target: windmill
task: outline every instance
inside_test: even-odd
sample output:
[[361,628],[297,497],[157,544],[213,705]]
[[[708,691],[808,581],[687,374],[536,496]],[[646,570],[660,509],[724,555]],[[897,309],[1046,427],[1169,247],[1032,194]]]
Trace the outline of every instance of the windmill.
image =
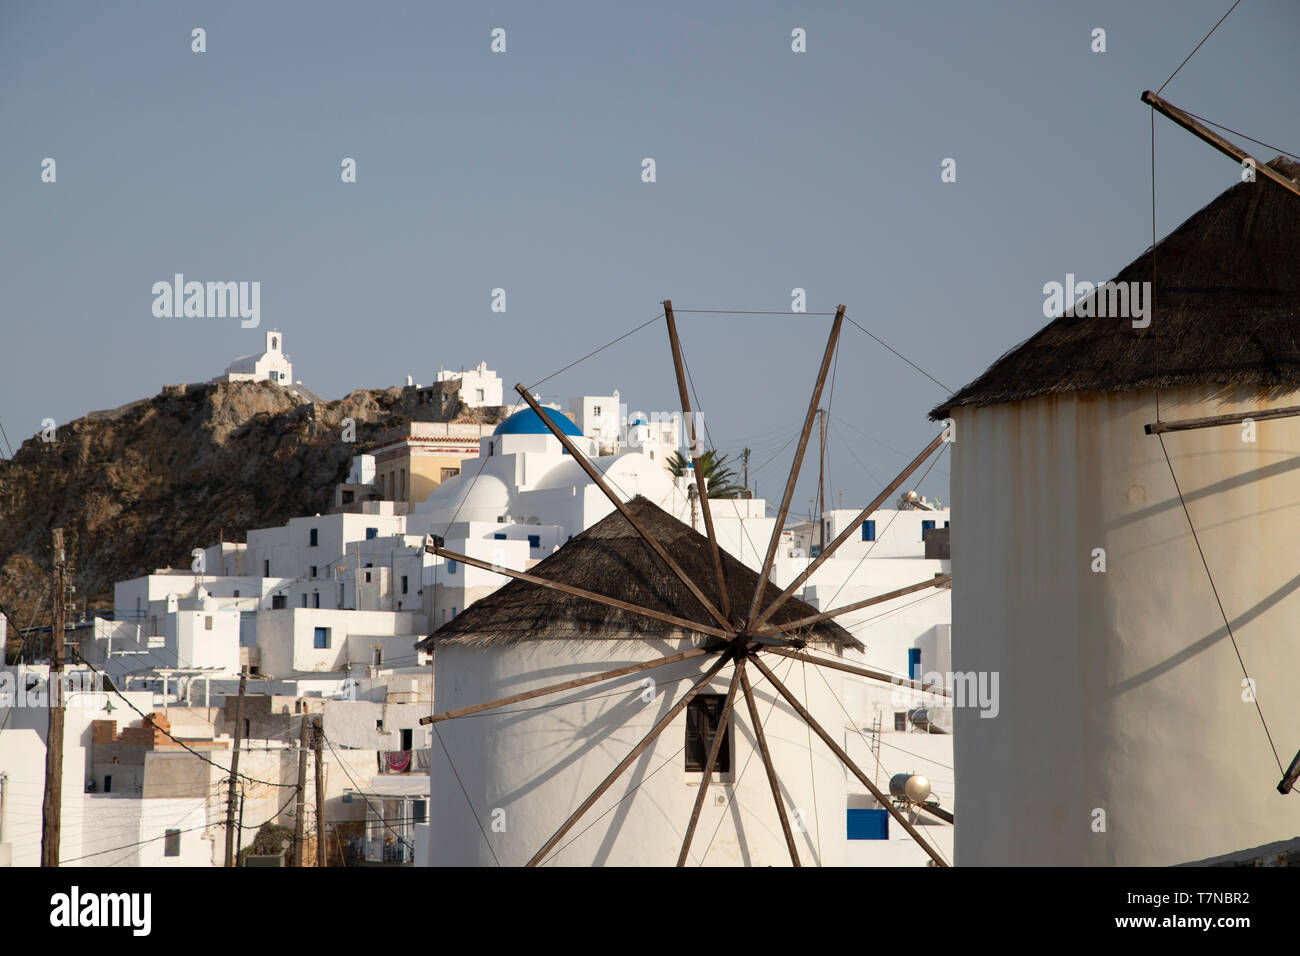
[[[889,795],[880,789],[769,666],[769,661],[787,659],[946,696],[945,689],[809,652],[809,634],[832,623],[836,617],[922,590],[948,586],[947,574],[822,612],[794,598],[795,593],[945,441],[946,434],[937,436],[780,592],[769,580],[846,311],[842,304],[836,311],[773,530],[757,576],[721,549],[708,494],[697,495],[707,539],[707,559],[696,549],[697,560],[686,560],[680,545],[666,546],[662,538],[673,532],[642,499],[626,503],[596,466],[521,384],[515,390],[615,508],[620,526],[627,526],[651,553],[662,576],[683,598],[673,609],[690,607],[694,616],[619,598],[545,574],[517,571],[447,549],[437,536],[425,547],[429,553],[575,599],[703,639],[702,646],[422,717],[421,724],[436,724],[695,659],[708,664],[706,670],[550,835],[527,862],[537,866],[709,683],[731,664],[731,678],[716,726],[707,732],[707,756],[677,859],[678,867],[686,864],[731,717],[739,719],[741,697],[792,865],[801,863],[776,766],[759,715],[749,670],[752,666],[797,716],[938,866],[948,864]],[[696,433],[683,358],[671,301],[662,303],[684,419],[696,474],[702,474],[703,447]],[[952,818],[922,801],[901,800],[905,807],[928,811],[947,823]],[[599,558],[600,542],[589,540],[582,544]],[[437,631],[421,645],[437,647]],[[560,560],[564,548],[546,562]]]

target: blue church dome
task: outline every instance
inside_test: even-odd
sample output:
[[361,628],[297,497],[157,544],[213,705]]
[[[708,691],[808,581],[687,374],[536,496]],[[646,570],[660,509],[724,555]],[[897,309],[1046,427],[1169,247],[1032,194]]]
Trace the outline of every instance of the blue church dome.
[[[552,434],[535,411],[530,408],[525,408],[511,415],[499,424],[494,431],[494,435],[525,434]],[[566,435],[573,437],[583,437],[581,432],[574,422],[562,413],[551,409],[545,409],[546,417]]]

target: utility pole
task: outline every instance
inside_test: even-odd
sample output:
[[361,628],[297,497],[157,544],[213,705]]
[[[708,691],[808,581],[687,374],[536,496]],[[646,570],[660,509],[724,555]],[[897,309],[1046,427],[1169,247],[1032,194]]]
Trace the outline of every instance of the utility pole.
[[245,797],[244,789],[241,786],[240,795],[238,817],[238,824],[239,842],[242,842],[242,832],[244,815]]
[[324,773],[322,761],[323,727],[323,715],[316,715],[314,722],[313,742],[315,765],[316,813],[317,858],[317,867],[322,868],[327,867],[326,854],[326,837]]
[[236,787],[241,742],[243,731],[243,715],[247,676],[241,671],[240,681],[236,712],[234,741],[228,785],[228,797],[226,822],[225,867],[229,868],[234,866],[235,818],[236,808]]
[[750,447],[743,448],[743,480],[745,489],[749,491],[749,462],[751,451]]
[[824,508],[825,504],[824,487],[825,458],[826,444],[826,413],[825,409],[818,409],[820,437],[819,473],[818,484],[818,516],[819,530],[818,534],[819,548],[819,553],[824,550],[825,542]]
[[52,649],[49,670],[49,711],[46,744],[45,786],[42,809],[42,837],[41,866],[58,868],[61,836],[61,809],[64,731],[64,707],[62,674],[65,630],[66,568],[63,528],[55,528],[53,532],[53,598]]
[[298,775],[295,812],[294,863],[295,867],[303,867],[305,863],[305,795],[307,767],[307,751],[309,743],[309,732],[310,724],[308,716],[304,714],[302,720],[299,752]]

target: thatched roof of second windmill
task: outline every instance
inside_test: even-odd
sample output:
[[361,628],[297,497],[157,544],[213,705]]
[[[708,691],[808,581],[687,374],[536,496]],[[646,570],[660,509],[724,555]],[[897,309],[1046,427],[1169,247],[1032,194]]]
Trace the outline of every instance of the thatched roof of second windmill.
[[[996,405],[1046,395],[1085,391],[1120,391],[1185,385],[1252,386],[1282,392],[1300,389],[1300,197],[1259,174],[1255,183],[1240,183],[1223,192],[1155,246],[1155,312],[1150,327],[1134,328],[1130,317],[1078,317],[1072,308],[997,360],[987,371],[932,410],[931,418],[942,419],[955,407]],[[1115,276],[1114,282],[1152,281],[1153,259],[1150,249]],[[1268,164],[1290,179],[1300,178],[1300,165],[1279,158]]]
[[[448,642],[474,646],[491,646],[538,640],[677,639],[686,636],[675,625],[515,578],[493,593],[476,601],[418,645],[423,648]],[[713,618],[617,510],[566,543],[563,547],[531,569],[529,573],[685,619],[715,625]],[[708,539],[640,495],[628,503],[629,510],[665,548],[706,596],[717,595],[717,586]],[[734,616],[747,610],[759,578],[757,573],[723,551],[723,561]],[[804,640],[861,649],[861,643],[834,621],[824,621],[799,636]],[[772,623],[782,623],[817,613],[817,609],[792,596],[773,616]],[[768,583],[764,606],[781,592]]]

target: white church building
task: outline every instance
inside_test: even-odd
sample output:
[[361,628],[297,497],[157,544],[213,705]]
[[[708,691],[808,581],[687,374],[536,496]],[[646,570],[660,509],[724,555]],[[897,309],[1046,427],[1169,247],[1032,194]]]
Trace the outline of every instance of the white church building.
[[265,351],[259,355],[251,355],[239,357],[229,364],[224,374],[218,377],[216,381],[236,382],[241,381],[270,381],[287,386],[293,382],[292,373],[292,365],[287,354],[283,350],[283,334],[276,329],[265,332]]

